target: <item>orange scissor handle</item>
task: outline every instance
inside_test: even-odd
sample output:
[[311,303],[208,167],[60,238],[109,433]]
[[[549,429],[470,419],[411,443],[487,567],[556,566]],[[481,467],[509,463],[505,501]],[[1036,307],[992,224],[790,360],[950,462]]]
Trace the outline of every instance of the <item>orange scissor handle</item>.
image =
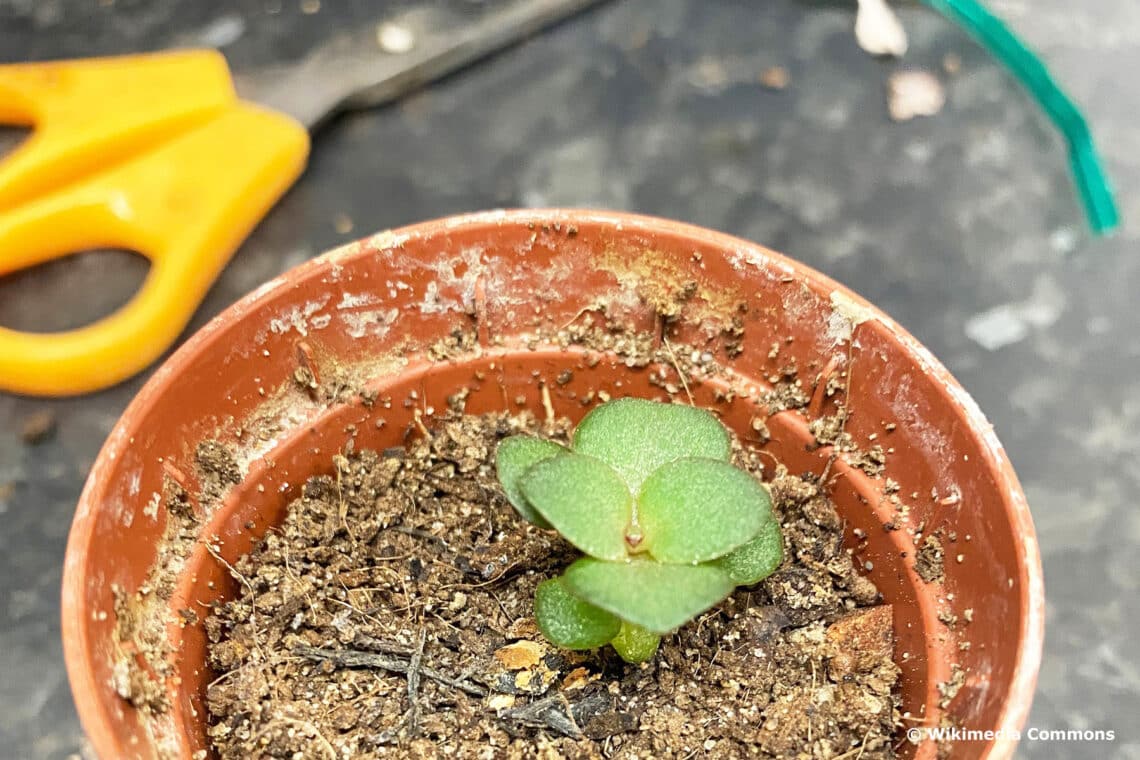
[[66,395],[100,389],[126,378],[146,367],[177,339],[209,287],[246,235],[299,175],[308,153],[308,134],[301,125],[286,117],[239,102],[224,58],[215,51],[198,50],[86,60],[0,66],[0,122],[33,125],[33,135],[0,164],[0,275],[89,248],[126,247],[149,257],[152,267],[140,291],[121,310],[84,328],[50,335],[0,329],[0,389],[38,395]]
[[44,63],[0,65],[0,123],[34,127],[35,132],[0,164],[0,210],[123,160],[195,124],[202,123],[237,100],[224,57],[215,51],[196,50],[133,56]]
[[69,395],[107,387],[142,370],[177,339],[217,275],[252,228],[300,174],[309,150],[308,132],[291,118],[236,101],[195,127],[120,165],[0,215],[0,274],[91,247],[118,247],[136,250],[151,259],[152,267],[141,289],[124,307],[106,318],[82,328],[60,333],[36,334],[0,329],[0,389],[38,395]]

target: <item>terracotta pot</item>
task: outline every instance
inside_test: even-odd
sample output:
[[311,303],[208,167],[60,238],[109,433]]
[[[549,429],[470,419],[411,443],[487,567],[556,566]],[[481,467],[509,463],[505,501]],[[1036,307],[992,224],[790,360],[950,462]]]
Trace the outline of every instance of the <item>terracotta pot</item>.
[[[893,607],[902,702],[914,725],[937,725],[945,712],[961,727],[1006,733],[991,741],[955,743],[954,758],[1009,758],[1028,712],[1042,649],[1043,582],[1034,531],[1022,491],[995,434],[972,400],[931,355],[883,313],[821,274],[752,243],[677,223],[627,215],[586,211],[519,211],[455,217],[376,235],[318,258],[257,289],[206,326],[157,371],[119,421],[93,466],[70,532],[63,586],[63,647],[79,715],[101,758],[154,758],[161,747],[185,759],[204,746],[205,637],[200,623],[176,623],[178,610],[195,610],[236,592],[236,583],[203,543],[206,538],[231,563],[282,517],[286,506],[309,475],[331,470],[331,456],[355,436],[355,448],[399,446],[417,414],[428,416],[464,385],[472,389],[466,408],[475,413],[524,403],[539,411],[544,386],[557,413],[580,418],[588,390],[660,398],[666,392],[648,381],[655,368],[628,368],[616,354],[588,363],[586,351],[535,337],[589,318],[652,333],[663,325],[659,313],[688,282],[697,287],[669,328],[668,340],[707,350],[735,374],[736,397],[716,400],[726,381],[692,382],[693,395],[747,438],[768,377],[793,360],[811,408],[774,414],[767,449],[796,472],[824,470],[830,449],[812,449],[806,417],[835,410],[823,387],[830,376],[850,370],[848,431],[861,446],[873,435],[889,449],[884,478],[872,478],[840,459],[830,466],[833,496],[847,524],[849,546]],[[115,588],[131,594],[149,581],[170,516],[159,504],[165,481],[185,487],[199,524],[183,558],[165,551],[170,587],[146,597],[168,612],[169,673],[137,654],[116,630]],[[201,493],[194,452],[203,439],[216,439],[236,452],[241,478],[218,505]],[[132,669],[164,690],[169,708],[157,718],[145,718],[116,692]],[[926,584],[914,571],[918,527],[944,536],[945,581]],[[448,360],[429,359],[430,347],[457,331],[472,334],[475,349]],[[965,669],[965,682],[944,711],[937,686],[952,679],[952,667]],[[904,523],[884,491],[887,476],[897,482],[911,513]],[[306,393],[293,379],[299,365],[312,370],[323,390]],[[927,740],[917,747],[903,741],[903,756],[932,758],[936,747]],[[966,618],[972,609],[973,622],[950,629],[937,619],[941,612]],[[574,372],[570,383],[553,382],[567,368]],[[769,359],[769,345],[779,341],[779,358]],[[362,388],[379,397],[368,404]]]

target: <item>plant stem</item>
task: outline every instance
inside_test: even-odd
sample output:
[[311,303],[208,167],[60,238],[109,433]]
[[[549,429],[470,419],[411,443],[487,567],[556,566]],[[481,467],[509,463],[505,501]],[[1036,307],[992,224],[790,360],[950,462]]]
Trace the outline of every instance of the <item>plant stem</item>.
[[649,660],[656,652],[661,640],[660,636],[638,625],[623,621],[621,629],[611,642],[611,644],[623,660],[632,664],[637,664]]

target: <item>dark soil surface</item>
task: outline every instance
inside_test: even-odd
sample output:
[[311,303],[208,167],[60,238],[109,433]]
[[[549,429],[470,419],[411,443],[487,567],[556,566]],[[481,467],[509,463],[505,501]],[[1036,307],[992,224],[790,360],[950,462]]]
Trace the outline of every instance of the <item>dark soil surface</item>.
[[531,605],[535,587],[573,560],[577,552],[556,535],[518,519],[497,484],[492,460],[498,439],[527,430],[565,441],[569,423],[541,425],[528,415],[451,416],[407,448],[335,457],[335,476],[309,479],[283,525],[236,565],[242,592],[209,616],[210,660],[218,675],[208,692],[213,746],[223,759],[387,757],[534,758],[639,757],[890,758],[897,719],[890,608],[879,604],[875,586],[856,572],[842,542],[842,524],[833,506],[811,480],[763,470],[759,454],[738,448],[737,463],[769,481],[784,531],[788,560],[774,575],[755,587],[740,589],[725,602],[664,640],[657,656],[639,667],[623,663],[610,648],[580,654],[553,649],[536,629]]

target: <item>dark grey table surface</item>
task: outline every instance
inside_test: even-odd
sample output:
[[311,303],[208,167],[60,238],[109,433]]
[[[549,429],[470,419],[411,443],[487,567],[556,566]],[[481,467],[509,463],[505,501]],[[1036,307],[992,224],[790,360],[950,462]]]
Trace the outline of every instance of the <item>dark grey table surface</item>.
[[[501,206],[585,205],[632,210],[679,219],[736,234],[783,251],[846,283],[892,314],[949,366],[993,421],[1028,492],[1044,558],[1048,599],[1046,652],[1030,724],[1043,728],[1110,728],[1118,737],[1111,744],[1022,743],[1025,758],[1140,758],[1140,675],[1135,632],[1140,623],[1140,515],[1134,494],[1140,491],[1140,186],[1140,6],[1131,0],[996,0],[992,3],[1044,56],[1089,114],[1117,185],[1124,222],[1114,239],[1090,239],[1072,191],[1061,141],[1010,78],[955,27],[916,5],[901,9],[912,47],[903,61],[878,61],[860,52],[853,38],[854,0],[620,0],[389,108],[347,116],[319,134],[308,171],[241,249],[199,311],[191,330],[262,282],[350,237],[440,215]],[[96,395],[54,402],[0,395],[0,758],[59,758],[83,749],[60,655],[58,588],[67,530],[86,472],[110,428],[145,377]],[[394,5],[363,0],[325,0],[316,13],[304,13],[299,0],[0,0],[0,62],[122,53],[190,44],[219,44],[239,74],[296,58],[340,28],[379,22]],[[0,281],[0,325],[56,329],[81,323],[124,302],[146,268],[122,254],[86,257]],[[885,78],[899,67],[939,71],[949,97],[941,114],[897,125],[885,109]],[[49,409],[58,420],[58,434],[36,447],[20,440],[23,419]],[[791,83],[782,93],[758,86],[757,75],[773,64],[787,67]],[[956,76],[938,70],[951,52],[963,61]]]

